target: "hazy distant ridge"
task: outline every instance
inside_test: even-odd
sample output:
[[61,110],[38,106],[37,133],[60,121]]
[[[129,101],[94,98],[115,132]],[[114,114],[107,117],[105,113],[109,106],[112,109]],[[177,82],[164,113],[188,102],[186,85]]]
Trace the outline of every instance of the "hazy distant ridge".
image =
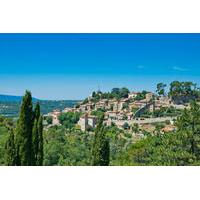
[[[0,101],[3,102],[20,102],[21,101],[23,97],[21,96],[7,95],[0,94]],[[33,98],[33,101],[39,101],[39,99]]]

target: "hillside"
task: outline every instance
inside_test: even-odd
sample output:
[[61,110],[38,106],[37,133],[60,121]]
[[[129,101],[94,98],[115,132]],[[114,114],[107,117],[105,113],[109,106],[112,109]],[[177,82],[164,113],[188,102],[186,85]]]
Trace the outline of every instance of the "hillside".
[[[50,100],[38,100],[34,99],[33,102],[34,106],[36,102],[39,101],[41,106],[41,112],[44,114],[46,114],[54,110],[54,109],[58,109],[62,110],[67,107],[72,107],[81,101],[75,100],[62,100],[58,101]],[[12,98],[13,97],[7,99],[1,100],[4,98],[1,98],[0,103],[0,115],[2,115],[10,117],[17,117],[19,112],[21,101],[20,102],[20,97]],[[14,100],[15,98],[15,102]]]

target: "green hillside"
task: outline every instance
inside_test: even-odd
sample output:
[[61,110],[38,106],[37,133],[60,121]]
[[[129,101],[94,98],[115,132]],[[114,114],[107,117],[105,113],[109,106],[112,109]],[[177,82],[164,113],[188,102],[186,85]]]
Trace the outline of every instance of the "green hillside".
[[[55,109],[59,109],[62,110],[67,107],[72,107],[81,101],[75,100],[62,100],[58,101],[48,100],[39,100],[41,107],[41,112],[44,114],[46,114],[50,112]],[[0,115],[1,115],[9,117],[17,117],[18,115],[19,110],[21,102],[19,101],[0,101]],[[35,103],[37,101],[34,101],[34,105]]]

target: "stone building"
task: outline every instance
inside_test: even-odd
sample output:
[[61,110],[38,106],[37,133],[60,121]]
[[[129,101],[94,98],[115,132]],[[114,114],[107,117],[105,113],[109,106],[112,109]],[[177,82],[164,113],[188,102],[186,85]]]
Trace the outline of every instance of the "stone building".
[[136,98],[139,93],[137,92],[132,92],[128,94],[128,98],[131,99],[132,99]]
[[84,131],[85,131],[89,128],[95,128],[97,123],[97,120],[95,116],[88,116],[88,114],[85,114],[79,119],[78,124],[79,125],[81,130]]
[[52,117],[52,125],[60,125],[59,117],[61,113],[62,112],[58,110],[54,110],[54,111],[48,114],[48,116]]
[[154,94],[150,92],[146,94],[146,101],[148,102],[153,98]]
[[79,128],[83,131],[86,131],[88,127],[88,118],[86,113],[84,116],[83,114],[82,118],[81,116],[78,122],[78,125],[81,127]]

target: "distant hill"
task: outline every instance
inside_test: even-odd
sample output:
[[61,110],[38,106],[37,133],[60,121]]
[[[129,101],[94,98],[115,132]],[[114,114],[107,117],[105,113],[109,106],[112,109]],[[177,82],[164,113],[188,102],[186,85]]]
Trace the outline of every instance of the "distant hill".
[[[3,95],[0,95],[0,115],[2,115],[12,117],[17,117],[19,112],[22,98],[22,96]],[[80,102],[80,100],[56,100],[58,101],[50,100],[40,100],[36,98],[33,98],[33,103],[35,107],[36,102],[39,102],[41,107],[41,112],[44,114],[46,114],[56,109],[62,110],[67,107],[72,107],[76,105],[76,104]]]
[[[22,96],[20,96],[6,95],[0,94],[0,102],[21,102],[22,98]],[[39,99],[33,98],[33,102],[38,101],[39,101]]]

